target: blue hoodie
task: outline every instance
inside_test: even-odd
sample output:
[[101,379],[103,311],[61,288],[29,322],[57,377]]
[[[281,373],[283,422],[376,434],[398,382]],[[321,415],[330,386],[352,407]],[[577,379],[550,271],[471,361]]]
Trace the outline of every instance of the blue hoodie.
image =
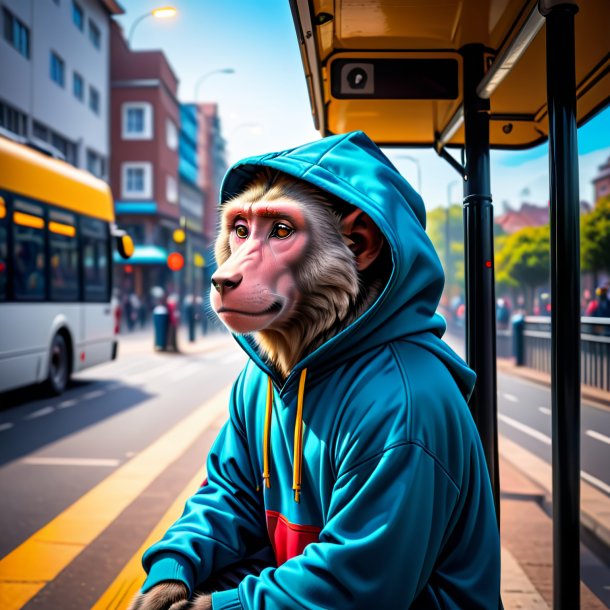
[[218,572],[269,546],[274,551],[273,565],[212,596],[214,609],[312,609],[403,608],[496,609],[500,599],[500,546],[490,482],[479,437],[467,404],[476,376],[441,339],[445,321],[435,313],[444,282],[442,267],[425,231],[425,210],[422,200],[376,145],[361,131],[327,138],[287,151],[244,159],[229,170],[222,185],[222,202],[239,193],[260,166],[268,166],[308,182],[360,208],[375,221],[391,246],[393,269],[387,285],[375,303],[356,321],[299,362],[284,382],[264,363],[251,336],[235,337],[250,358],[231,390],[230,416],[207,457],[208,481],[188,502],[183,515],[143,557],[148,575],[143,591],[164,580],[183,580],[191,592]]

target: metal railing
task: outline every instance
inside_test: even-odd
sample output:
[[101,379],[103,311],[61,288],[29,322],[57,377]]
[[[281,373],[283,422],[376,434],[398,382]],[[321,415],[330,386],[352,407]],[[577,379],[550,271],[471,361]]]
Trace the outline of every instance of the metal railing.
[[[583,384],[610,391],[610,318],[603,318],[581,317],[581,380]],[[516,363],[548,373],[551,371],[551,318],[540,316],[526,316],[522,325],[513,325],[513,333],[522,332],[522,343],[521,354],[519,354],[519,340],[513,340],[513,345],[518,347],[513,349],[513,355],[516,359]]]

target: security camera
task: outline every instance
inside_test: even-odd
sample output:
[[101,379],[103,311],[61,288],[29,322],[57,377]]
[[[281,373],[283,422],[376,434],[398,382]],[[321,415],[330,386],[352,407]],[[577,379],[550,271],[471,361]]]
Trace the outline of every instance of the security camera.
[[356,62],[347,62],[341,66],[340,79],[340,93],[343,95],[369,95],[374,94],[374,66],[372,63]]

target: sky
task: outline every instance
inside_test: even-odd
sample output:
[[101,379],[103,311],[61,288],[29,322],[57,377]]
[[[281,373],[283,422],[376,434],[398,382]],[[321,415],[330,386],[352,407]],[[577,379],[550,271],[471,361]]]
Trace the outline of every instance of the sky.
[[[228,162],[232,163],[246,156],[286,149],[319,139],[320,135],[314,128],[296,34],[288,2],[281,0],[171,0],[166,3],[149,0],[119,0],[127,13],[117,19],[128,36],[133,20],[160,6],[170,4],[179,10],[175,18],[162,20],[149,17],[137,24],[131,36],[131,47],[136,50],[160,49],[164,52],[179,80],[179,99],[183,102],[194,102],[196,82],[203,76],[196,101],[218,102],[223,134],[227,142]],[[495,212],[501,214],[507,205],[517,209],[523,200],[545,206],[548,201],[548,146],[544,144],[527,151],[491,151],[491,181]],[[386,149],[386,153],[411,184],[420,191],[428,208],[447,205],[448,200],[457,204],[461,199],[460,179],[457,173],[431,149]],[[579,130],[580,200],[593,201],[592,179],[598,172],[598,167],[610,157],[610,107],[595,117]],[[226,68],[234,69],[234,74],[212,73]],[[421,187],[418,183],[418,165],[421,176]]]

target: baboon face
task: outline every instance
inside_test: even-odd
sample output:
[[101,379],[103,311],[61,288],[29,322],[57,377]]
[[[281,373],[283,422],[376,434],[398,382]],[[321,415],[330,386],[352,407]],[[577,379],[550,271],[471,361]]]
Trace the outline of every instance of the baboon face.
[[301,296],[295,271],[304,259],[310,241],[308,227],[303,209],[298,202],[285,197],[271,201],[245,202],[236,201],[226,205],[223,214],[223,228],[220,237],[225,260],[219,260],[220,265],[212,280],[215,290],[212,294],[212,306],[224,324],[237,333],[249,333],[278,327],[291,317],[297,307]]

